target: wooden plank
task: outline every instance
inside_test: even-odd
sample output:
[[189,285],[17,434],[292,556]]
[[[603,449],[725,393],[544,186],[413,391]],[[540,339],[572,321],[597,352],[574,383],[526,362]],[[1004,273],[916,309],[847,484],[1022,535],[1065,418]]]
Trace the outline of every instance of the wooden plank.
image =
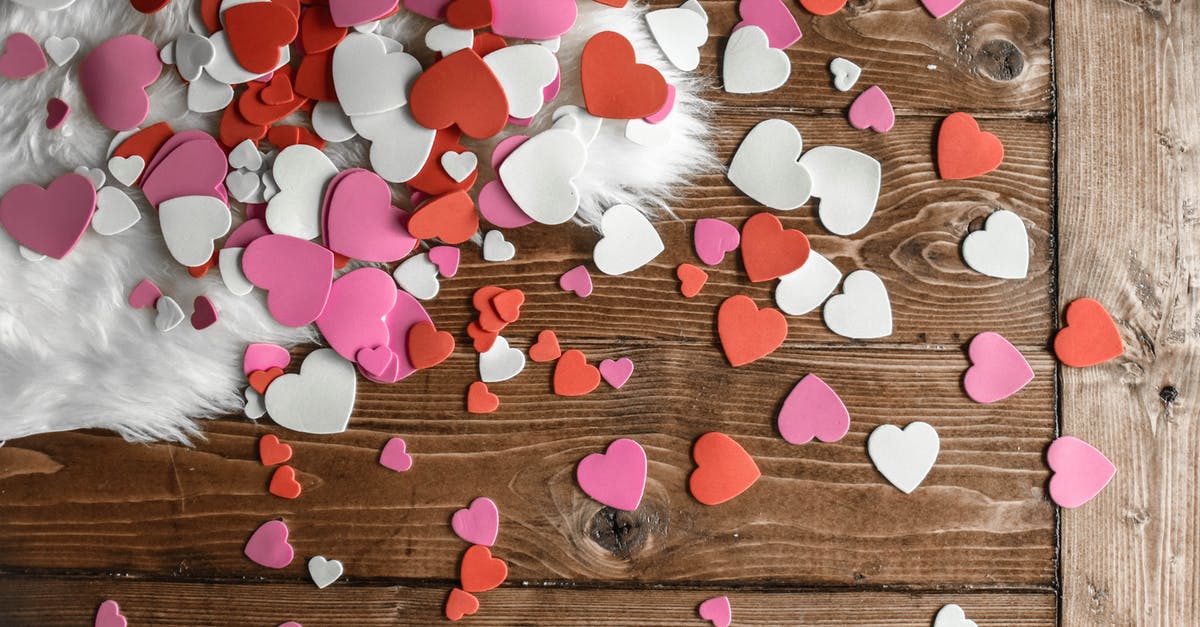
[[1115,480],[1094,501],[1077,510],[1062,512],[1063,624],[1200,625],[1200,464],[1200,433],[1193,385],[1200,374],[1200,343],[1197,332],[1200,303],[1194,286],[1199,269],[1195,210],[1200,199],[1200,155],[1194,148],[1200,141],[1200,87],[1200,8],[1195,3],[1070,0],[1057,4],[1060,109],[1061,305],[1087,295],[1106,304],[1122,331],[1127,353],[1111,363],[1084,369],[1063,368],[1063,433],[1086,439],[1108,455],[1119,468]]
[[[637,590],[502,587],[479,595],[480,612],[463,620],[465,625],[535,625],[574,627],[632,625],[647,627],[701,624],[696,607],[711,596],[729,595],[736,626],[776,626],[787,623],[820,626],[870,625],[891,626],[928,625],[941,605],[957,602],[979,625],[1025,627],[1055,625],[1055,596],[1049,591],[1018,593],[994,592],[958,593],[830,592],[659,589]],[[116,599],[131,625],[186,625],[198,627],[262,627],[293,619],[307,626],[343,624],[375,626],[448,624],[442,614],[448,586],[356,586],[341,584],[319,591],[306,584],[271,584],[160,583],[131,580],[83,580],[0,578],[0,623],[10,627],[72,627],[89,623],[98,605],[103,599]]]
[[[321,554],[346,560],[355,578],[453,578],[463,546],[446,524],[454,510],[480,494],[496,499],[504,519],[495,553],[510,563],[513,579],[646,582],[727,581],[855,585],[1050,585],[1053,574],[1054,520],[1043,490],[1047,474],[1041,455],[1052,433],[1053,362],[1044,351],[1029,354],[1038,377],[1019,395],[996,405],[975,405],[961,391],[960,378],[968,363],[961,351],[789,349],[735,371],[714,353],[690,346],[583,345],[591,359],[629,355],[639,367],[626,387],[568,400],[550,394],[551,364],[531,364],[519,378],[492,386],[503,400],[499,412],[473,417],[463,412],[464,389],[474,376],[475,360],[460,356],[399,386],[363,386],[349,432],[333,436],[305,436],[242,420],[220,420],[205,426],[209,439],[194,450],[173,446],[132,446],[114,437],[83,433],[31,437],[0,448],[0,478],[23,466],[25,474],[0,481],[0,570],[66,568],[119,573],[176,573],[196,577],[305,577],[301,560],[283,571],[267,571],[245,560],[241,547],[255,527],[269,518],[285,517],[300,556]],[[646,497],[634,514],[614,513],[583,495],[573,480],[577,461],[626,435],[644,444],[651,462]],[[711,429],[731,434],[755,457],[765,476],[750,490],[725,506],[702,507],[686,491],[692,440]],[[924,485],[910,496],[884,483],[865,455],[865,439],[874,426],[925,419],[940,431],[943,452]],[[775,432],[774,413],[796,379],[815,371],[840,392],[852,414],[851,432],[837,444],[789,445]],[[266,494],[269,472],[256,461],[256,440],[270,430],[291,443],[304,494],[294,502]],[[406,474],[394,474],[375,463],[383,443],[397,434],[408,441],[416,466]]]

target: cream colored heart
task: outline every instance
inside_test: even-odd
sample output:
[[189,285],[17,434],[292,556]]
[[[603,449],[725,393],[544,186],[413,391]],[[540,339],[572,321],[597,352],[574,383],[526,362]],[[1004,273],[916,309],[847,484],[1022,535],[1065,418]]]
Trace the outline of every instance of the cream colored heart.
[[247,170],[232,171],[226,176],[225,183],[228,192],[238,201],[244,203],[260,203],[264,202],[262,181],[260,174]]
[[274,181],[280,191],[270,199],[266,212],[266,222],[272,232],[304,239],[313,239],[321,234],[320,220],[325,188],[339,170],[321,150],[305,144],[297,144],[286,148],[276,157],[271,171]]
[[63,66],[73,58],[80,48],[80,42],[74,37],[61,38],[56,36],[51,36],[45,40],[43,45],[47,54],[54,63],[58,66]]
[[418,299],[423,300],[429,300],[436,297],[440,289],[440,284],[438,280],[438,266],[431,261],[426,253],[421,253],[401,262],[393,272],[393,277],[399,287]]
[[155,303],[157,314],[156,313],[155,326],[159,331],[165,333],[171,331],[182,323],[185,317],[181,307],[173,298],[166,296],[160,296]]
[[641,212],[629,205],[617,205],[605,211],[602,217],[600,226],[603,237],[595,246],[593,252],[593,259],[598,269],[609,275],[621,275],[643,267],[664,251],[665,247],[659,235],[650,222]]
[[318,589],[324,589],[338,580],[342,575],[344,571],[343,564],[337,560],[329,560],[322,556],[315,556],[310,559],[307,564],[310,577]]
[[810,150],[799,159],[799,163],[807,170],[812,180],[811,195],[820,199],[817,212],[824,227],[838,235],[848,235],[858,232],[869,222],[876,208],[881,184],[881,167],[878,161],[863,153],[837,146],[821,146]]
[[984,275],[1004,279],[1024,279],[1028,276],[1029,253],[1029,240],[1026,227],[1021,217],[1009,210],[999,210],[989,216],[983,229],[970,233],[962,242],[962,255],[968,266]]
[[275,379],[267,389],[265,395],[265,405],[267,412],[277,424],[294,431],[315,434],[331,434],[345,431],[355,403],[357,374],[353,364],[339,356],[333,349],[323,348],[314,351],[305,358],[298,374],[285,374]]
[[534,136],[519,146],[503,161],[497,174],[518,207],[537,222],[551,225],[564,223],[573,218],[578,209],[580,195],[574,181],[581,173],[587,161],[587,148],[583,140],[572,131],[552,128]]
[[857,82],[861,74],[861,68],[854,63],[844,58],[839,57],[832,60],[829,67],[833,78],[833,82],[835,87],[838,91],[845,92],[849,91]]
[[479,371],[482,382],[488,383],[504,381],[515,377],[524,369],[526,362],[524,353],[519,350],[510,347],[508,341],[502,336],[498,336],[490,349],[480,354],[479,359]]
[[699,49],[708,40],[707,16],[691,8],[680,7],[651,11],[645,14],[646,23],[653,37],[669,61],[680,70],[691,71],[698,67],[700,59]]
[[890,302],[887,291],[881,279],[875,273],[865,270],[858,270],[849,274],[844,281],[841,294],[833,296],[826,302],[823,313],[824,320],[829,329],[839,335],[853,339],[869,339],[885,337],[891,334],[893,322]]
[[101,235],[110,236],[118,234],[130,228],[140,221],[141,215],[135,203],[125,192],[113,187],[105,187],[98,191],[96,197],[96,211],[93,215],[91,225],[94,230]]
[[229,154],[227,160],[230,168],[235,170],[244,169],[256,172],[262,168],[263,164],[263,155],[252,140],[246,139],[237,145]]
[[132,187],[144,170],[146,164],[143,158],[137,155],[126,157],[122,157],[116,156],[109,159],[107,166],[110,173],[116,181],[127,187]]
[[234,94],[232,87],[213,78],[206,72],[202,71],[196,79],[188,83],[187,92],[187,106],[189,110],[198,113],[209,113],[223,109],[232,102]]
[[457,182],[461,182],[465,180],[477,169],[478,163],[478,159],[475,153],[468,151],[461,152],[447,151],[440,156],[440,164],[450,177]]
[[314,130],[322,139],[332,143],[340,143],[352,139],[358,135],[349,116],[345,115],[337,101],[321,101],[314,106],[311,116],[311,120]]
[[509,104],[509,115],[514,118],[525,119],[534,117],[545,103],[544,89],[558,77],[559,65],[555,55],[544,47],[536,44],[521,44],[508,46],[487,54],[483,59],[503,88]]
[[807,261],[798,269],[780,278],[774,294],[776,303],[784,313],[797,316],[806,314],[820,306],[832,293],[837,287],[842,278],[842,274],[835,265],[826,258],[815,251],[810,251]]
[[333,81],[338,100],[346,114],[351,116],[377,114],[407,105],[407,94],[413,82],[422,71],[421,63],[413,56],[402,51],[389,53],[383,40],[374,34],[352,33],[335,47],[332,64]]
[[803,142],[800,132],[790,123],[781,119],[768,119],[756,125],[743,140],[735,153],[728,170],[728,178],[738,189],[759,203],[778,210],[793,210],[803,205],[809,200],[813,186],[813,181],[808,170],[800,164]]
[[742,94],[761,93],[772,91],[783,85],[791,75],[791,60],[784,51],[771,48],[767,34],[758,26],[748,25],[735,30],[729,38],[726,48],[723,63],[722,72],[725,90],[730,93]]
[[166,200],[159,205],[159,220],[164,240],[171,255],[181,264],[187,267],[197,267],[205,264],[212,258],[215,247],[215,240],[225,235],[231,227],[231,214],[227,205],[219,199],[209,196],[186,196]]
[[169,62],[176,66],[176,70],[185,81],[193,81],[199,78],[204,68],[213,62],[217,53],[213,44],[209,39],[193,33],[184,33],[177,38],[171,50],[172,60]]
[[878,471],[892,484],[906,494],[911,493],[921,484],[935,463],[940,447],[940,439],[933,427],[923,422],[912,422],[902,430],[897,426],[885,424],[874,429],[868,438],[867,445],[868,455]]
[[485,261],[494,262],[501,262],[508,261],[514,258],[516,253],[516,249],[514,245],[506,240],[502,232],[497,230],[490,230],[485,235],[483,241],[482,250]]
[[966,618],[964,610],[956,604],[947,604],[940,609],[935,618],[933,627],[978,627],[976,622]]

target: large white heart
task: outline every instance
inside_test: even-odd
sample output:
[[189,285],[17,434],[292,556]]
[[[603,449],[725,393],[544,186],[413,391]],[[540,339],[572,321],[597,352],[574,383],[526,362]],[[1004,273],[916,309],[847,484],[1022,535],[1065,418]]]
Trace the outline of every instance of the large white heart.
[[914,422],[907,425],[903,430],[893,425],[882,425],[873,430],[868,438],[867,444],[868,454],[878,471],[892,484],[905,493],[911,493],[919,486],[933,466],[939,453],[940,443],[939,436],[932,426],[923,422]]
[[133,200],[121,190],[114,187],[104,187],[97,192],[96,211],[92,219],[91,226],[99,234],[109,236],[118,234],[130,228],[140,221],[141,215]]
[[288,235],[303,239],[312,239],[320,235],[320,217],[325,188],[331,179],[338,174],[338,169],[320,149],[304,144],[298,144],[285,148],[276,158],[272,168],[273,179],[280,191],[269,200],[265,218],[272,233]]
[[353,364],[339,356],[333,349],[323,348],[311,352],[302,363],[300,373],[283,375],[275,379],[266,390],[265,401],[267,412],[276,423],[294,431],[316,434],[331,434],[345,431],[354,406],[356,395],[356,372]]
[[481,380],[486,383],[505,381],[516,376],[524,369],[526,361],[524,353],[519,350],[510,347],[507,340],[502,336],[497,336],[493,346],[487,351],[480,354],[479,361],[479,369]]
[[484,235],[482,250],[485,261],[494,262],[501,262],[508,261],[514,258],[516,253],[516,249],[514,245],[506,240],[502,232],[497,230],[490,230]]
[[334,85],[340,104],[348,116],[376,114],[404,106],[412,83],[422,71],[421,63],[413,56],[402,51],[389,53],[384,40],[374,34],[352,33],[337,45],[333,55],[332,70]]
[[336,101],[321,101],[314,106],[311,116],[311,121],[314,130],[322,139],[332,143],[338,143],[350,140],[358,135],[349,116],[347,116]]
[[502,48],[486,55],[483,59],[501,84],[507,98],[511,117],[521,119],[533,118],[545,103],[544,89],[555,80],[560,69],[555,55],[540,44],[521,44]]
[[967,264],[973,269],[988,276],[1004,279],[1023,279],[1028,275],[1029,252],[1028,234],[1023,220],[1014,212],[1000,209],[987,218],[984,228],[969,234],[962,243],[962,255]]
[[420,300],[428,300],[436,297],[440,289],[440,284],[438,280],[438,267],[428,257],[427,253],[421,253],[401,262],[393,272],[393,277],[399,287]]
[[940,609],[935,618],[933,627],[978,627],[976,622],[966,618],[965,613],[961,607],[956,604],[947,604]]
[[881,184],[881,167],[878,161],[864,153],[837,146],[820,146],[810,150],[799,159],[799,164],[806,168],[812,180],[811,195],[820,199],[818,213],[822,224],[829,230],[838,235],[850,235],[860,230],[868,223],[876,208]]
[[399,183],[408,181],[420,172],[430,155],[436,134],[435,130],[424,128],[414,120],[408,107],[403,107],[372,115],[361,115],[350,118],[353,127],[358,134],[371,142],[369,157],[372,167],[379,176],[390,182]]
[[775,291],[775,300],[780,309],[787,314],[797,316],[806,314],[822,304],[836,288],[842,277],[840,270],[826,258],[815,251],[811,251],[807,260],[799,269],[781,277]]
[[722,71],[725,90],[730,93],[747,94],[769,92],[783,85],[791,75],[791,60],[784,51],[771,48],[767,34],[758,26],[748,25],[735,30],[730,37],[726,47]]
[[780,210],[792,210],[806,203],[810,197],[813,182],[809,172],[799,161],[804,146],[801,134],[791,123],[780,119],[768,119],[756,125],[747,135],[735,153],[728,171],[728,178],[736,187],[761,204]]
[[665,247],[660,237],[648,219],[636,209],[628,205],[617,205],[605,211],[602,217],[600,226],[603,237],[595,246],[592,257],[598,269],[609,275],[620,275],[637,269],[647,264],[661,253]]
[[825,323],[831,331],[844,337],[855,339],[868,339],[884,337],[891,334],[893,323],[889,297],[882,281],[875,273],[867,270],[857,270],[846,277],[843,283],[843,292],[830,298],[825,305],[823,313]]
[[699,48],[705,44],[709,36],[706,16],[695,10],[687,8],[669,8],[646,13],[645,17],[649,30],[668,60],[680,70],[691,71],[698,67],[700,59]]
[[165,242],[170,253],[181,264],[190,268],[206,264],[212,257],[215,247],[215,240],[223,236],[229,231],[232,220],[229,207],[220,199],[209,196],[184,196],[165,201],[159,205],[159,221]]
[[531,218],[542,224],[561,224],[571,219],[579,208],[579,192],[573,180],[582,172],[587,160],[587,148],[582,139],[573,132],[559,128],[552,128],[534,136],[516,148],[503,162],[498,172],[500,179],[518,207]]

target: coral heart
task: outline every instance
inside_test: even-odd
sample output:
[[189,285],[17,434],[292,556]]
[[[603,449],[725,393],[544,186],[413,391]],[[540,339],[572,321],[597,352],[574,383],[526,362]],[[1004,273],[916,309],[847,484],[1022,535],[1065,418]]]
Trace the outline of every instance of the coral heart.
[[470,239],[478,229],[478,215],[471,197],[464,191],[455,191],[435,198],[422,205],[409,219],[408,230],[415,237],[421,239],[438,238],[449,244],[458,244]]
[[573,349],[564,352],[557,362],[553,379],[554,392],[561,396],[581,396],[590,393],[598,386],[601,379],[601,374],[597,368],[587,363],[585,355],[581,351]]
[[295,477],[295,470],[290,466],[285,465],[277,468],[272,477],[269,486],[269,492],[274,495],[288,499],[294,499],[298,497],[302,490],[301,486]]
[[383,319],[394,307],[398,292],[393,278],[386,272],[377,268],[367,267],[352,271],[341,277],[333,283],[325,309],[315,322],[330,347],[347,360],[354,361],[359,351],[387,343],[390,335]]
[[810,245],[805,233],[792,229],[784,229],[778,218],[772,214],[764,212],[753,216],[743,225],[741,250],[743,262],[748,276],[752,282],[768,281],[787,275],[803,266],[809,257]]
[[405,441],[401,438],[391,438],[385,445],[381,452],[379,463],[383,466],[397,472],[405,472],[411,469],[413,465],[413,460],[410,454],[406,450],[407,446]]
[[281,520],[270,520],[259,526],[248,541],[244,549],[244,554],[255,563],[270,568],[280,569],[289,565],[294,557],[294,550],[288,542],[288,528]]
[[555,332],[551,330],[544,330],[539,333],[536,343],[529,348],[529,358],[538,363],[553,361],[561,356],[561,349]]
[[1077,508],[1094,498],[1115,477],[1116,469],[1112,462],[1098,450],[1085,442],[1069,435],[1056,439],[1047,449],[1047,461],[1050,468],[1054,473],[1049,484],[1049,493],[1054,502],[1065,508]]
[[692,494],[698,501],[707,505],[716,505],[727,501],[737,496],[754,484],[762,474],[753,459],[738,443],[725,434],[717,432],[710,432],[701,436],[693,446],[692,456],[698,467],[692,472],[689,481],[689,487]]
[[[306,53],[313,53],[324,52],[332,49],[347,36],[347,28],[336,24],[328,7],[320,6],[311,6],[302,14],[299,26],[299,37]],[[343,1],[342,5],[349,4]]]
[[450,333],[443,331],[438,331],[432,323],[423,321],[411,326],[408,335],[408,353],[410,361],[415,368],[420,369],[430,368],[439,364],[451,355],[455,346],[454,338]]
[[740,244],[741,237],[736,227],[722,220],[710,218],[703,218],[696,223],[693,236],[695,251],[702,262],[708,265],[715,265],[721,263],[726,253],[737,249]]
[[1054,342],[1054,351],[1059,360],[1068,366],[1083,367],[1099,364],[1119,356],[1124,353],[1124,346],[1119,332],[1112,318],[1101,304],[1091,298],[1081,298],[1072,302],[1066,309],[1066,326],[1057,333]]
[[506,324],[514,322],[519,318],[521,306],[525,303],[525,294],[519,289],[510,289],[499,293],[491,297],[491,305],[498,315]]
[[89,225],[96,208],[96,191],[89,179],[79,174],[69,173],[56,178],[46,190],[34,184],[23,184],[15,186],[0,198],[0,225],[23,247],[60,260],[74,248]]
[[723,350],[732,366],[737,367],[751,363],[775,351],[786,340],[787,330],[787,323],[782,313],[772,308],[758,309],[753,300],[743,295],[735,295],[725,300],[721,305],[718,312],[718,333]]
[[[274,73],[270,81],[258,92],[257,96],[262,103],[268,105],[277,105],[290,104],[297,99],[293,89],[291,78],[291,66],[286,66],[279,71]],[[305,98],[301,97],[299,101],[304,102]]]
[[446,152],[462,152],[468,150],[459,143],[462,134],[455,125],[444,129],[438,130],[435,134],[433,144],[421,170],[406,183],[410,188],[431,196],[441,195],[454,191],[464,191],[473,187],[478,175],[478,168],[470,173],[463,181],[455,181],[441,165],[440,156]]
[[647,475],[647,459],[644,449],[634,440],[623,438],[611,443],[603,454],[594,453],[587,456],[578,464],[576,476],[581,489],[590,497],[607,506],[626,511],[633,511],[637,509],[643,496]]
[[498,331],[487,331],[483,329],[477,321],[473,321],[468,324],[467,333],[473,340],[473,347],[476,351],[481,353],[486,352],[493,346],[498,336]]
[[1004,156],[1004,147],[995,135],[980,130],[978,122],[969,114],[957,112],[946,117],[941,124],[937,141],[937,163],[940,176],[944,179],[964,179],[976,177],[990,172],[999,166]]
[[35,40],[25,33],[14,33],[6,39],[4,51],[0,58],[0,74],[11,79],[17,79],[26,78],[37,74],[47,69],[48,64],[41,47]]
[[308,241],[284,235],[268,235],[256,239],[247,246],[242,257],[243,272],[251,283],[268,291],[268,308],[274,318],[282,324],[294,327],[306,326],[316,320],[324,310],[332,289],[333,265],[333,253],[323,247]]
[[682,295],[686,298],[691,298],[697,295],[702,289],[710,276],[703,269],[691,264],[684,263],[679,266],[676,271],[676,276],[681,281],[680,290]]
[[493,299],[507,290],[497,286],[486,286],[476,290],[472,297],[472,305],[480,315],[478,321],[481,329],[490,332],[498,332],[508,325],[495,309]]
[[254,2],[234,6],[223,12],[223,18],[230,47],[237,62],[245,69],[256,74],[263,74],[273,71],[279,64],[281,47],[288,46],[298,35],[297,17],[282,4],[274,2]]
[[445,610],[445,614],[448,620],[456,621],[467,615],[473,615],[479,610],[479,601],[475,596],[458,588],[452,589],[446,602]]
[[248,380],[252,388],[261,394],[265,393],[270,384],[277,378],[285,373],[278,367],[273,367],[266,370],[253,372],[249,375]]
[[144,121],[149,111],[150,101],[144,89],[157,79],[162,69],[157,47],[149,40],[136,35],[123,35],[103,42],[89,53],[79,67],[80,82],[85,96],[97,119],[108,128],[117,131],[133,130]]
[[465,553],[460,563],[460,579],[463,589],[468,592],[482,592],[493,589],[501,584],[507,576],[508,570],[505,562],[492,556],[488,547],[480,545],[473,545]]
[[118,603],[112,600],[105,600],[98,608],[94,620],[94,627],[127,627],[127,619],[120,613]]
[[448,23],[455,28],[465,30],[473,30],[485,28],[492,23],[493,15],[493,9],[491,0],[455,0],[446,7],[445,18]]
[[290,445],[283,443],[273,434],[266,434],[259,440],[259,454],[262,465],[274,465],[283,463],[291,459],[293,452]]
[[595,116],[619,119],[636,119],[651,116],[663,107],[668,97],[667,84],[660,72],[652,66],[637,63],[633,46],[624,36],[612,31],[604,31],[593,36],[584,47],[580,63],[581,78],[585,102],[588,112]]
[[731,623],[731,604],[728,597],[724,596],[709,599],[701,603],[698,610],[700,617],[710,622],[716,627],[728,627]]
[[337,101],[336,91],[332,71],[334,50],[333,49],[318,53],[310,52],[302,58],[293,81],[293,89],[298,94],[319,101]]
[[966,371],[963,381],[964,389],[973,400],[982,403],[992,403],[1008,397],[1020,390],[1034,378],[1034,372],[1019,350],[999,334],[992,332],[985,332],[975,336],[970,343],[968,354],[973,365]]
[[496,410],[499,406],[499,400],[498,396],[488,390],[487,385],[479,380],[471,384],[468,391],[467,400],[467,409],[469,413],[478,414],[490,413]]
[[498,534],[499,516],[498,509],[494,501],[485,497],[480,497],[473,500],[469,507],[457,510],[452,517],[452,529],[459,537],[468,542],[477,545],[492,546],[495,542]]
[[[509,104],[504,89],[493,72],[477,53],[469,49],[464,49],[443,58],[432,65],[414,81],[409,97],[409,105],[414,119],[425,128],[444,129],[456,124],[467,136],[479,139],[489,138],[499,133],[508,122]],[[440,157],[445,151],[435,153]]]
[[809,12],[815,15],[823,16],[830,15],[837,12],[846,4],[847,0],[800,0],[800,4]]

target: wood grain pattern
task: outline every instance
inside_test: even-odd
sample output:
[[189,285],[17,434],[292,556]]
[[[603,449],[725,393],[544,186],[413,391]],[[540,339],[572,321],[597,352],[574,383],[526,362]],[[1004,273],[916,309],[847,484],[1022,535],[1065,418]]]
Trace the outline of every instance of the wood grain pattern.
[[[1098,2],[1075,0],[1059,3],[1057,39],[1074,43],[1060,48],[1062,166],[1060,180],[1061,306],[1080,296],[1093,297],[1105,304],[1118,323],[1127,348],[1124,357],[1087,369],[1063,368],[1063,433],[1087,440],[1108,455],[1119,469],[1113,483],[1091,503],[1063,514],[1063,625],[1200,625],[1200,463],[1195,387],[1200,361],[1197,327],[1200,301],[1193,284],[1200,269],[1196,210],[1200,197],[1200,160],[1194,148],[1200,140],[1200,86],[1200,6],[1176,2]],[[1119,40],[1093,36],[1098,32],[1121,33]],[[1096,71],[1098,58],[1104,58],[1105,71]]]
[[[814,626],[876,625],[881,627],[928,625],[942,604],[958,603],[970,618],[990,627],[1047,627],[1055,624],[1055,597],[1050,591],[953,593],[744,591],[740,590],[624,590],[573,588],[504,587],[478,595],[482,607],[476,615],[465,618],[462,624],[491,626],[538,625],[572,627],[627,625],[654,627],[701,624],[696,607],[707,597],[729,595],[735,625],[773,627],[783,624]],[[89,622],[101,600],[116,599],[132,625],[187,625],[197,627],[262,627],[293,619],[307,626],[345,624],[350,616],[359,627],[447,624],[442,614],[448,586],[353,586],[340,583],[321,591],[304,584],[187,584],[118,580],[13,579],[0,581],[0,622],[8,627],[75,627]]]

